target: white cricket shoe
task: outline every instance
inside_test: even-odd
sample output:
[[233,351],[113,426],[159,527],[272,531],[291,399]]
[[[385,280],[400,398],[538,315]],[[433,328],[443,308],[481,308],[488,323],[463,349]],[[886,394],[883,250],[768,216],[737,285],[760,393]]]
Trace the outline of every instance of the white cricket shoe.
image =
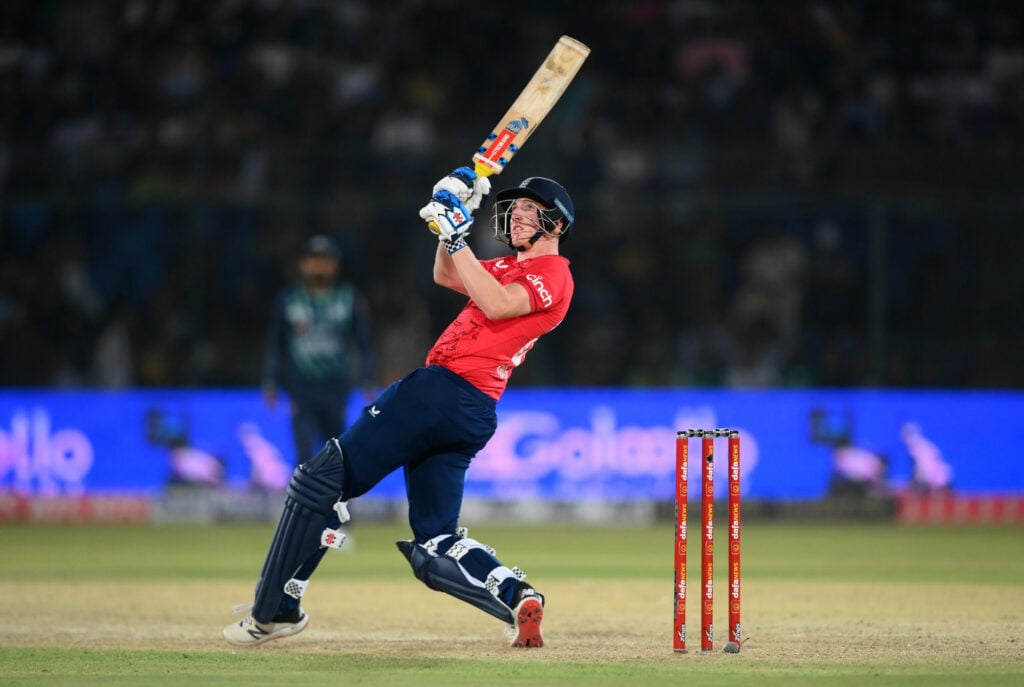
[[309,623],[309,615],[300,610],[301,615],[296,622],[259,623],[250,615],[238,622],[226,626],[222,632],[223,637],[230,643],[239,646],[256,646],[269,641],[294,635],[305,629]]
[[517,602],[513,608],[514,623],[506,626],[505,635],[512,647],[521,648],[541,648],[544,643],[541,628],[544,610],[544,597],[529,586],[523,585],[516,593]]

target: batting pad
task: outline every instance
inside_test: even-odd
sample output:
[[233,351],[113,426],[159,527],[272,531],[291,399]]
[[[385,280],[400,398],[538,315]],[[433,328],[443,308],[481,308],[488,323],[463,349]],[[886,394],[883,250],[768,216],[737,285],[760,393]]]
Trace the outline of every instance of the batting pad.
[[512,610],[491,591],[492,587],[497,590],[496,585],[487,585],[471,578],[456,558],[444,554],[437,555],[430,552],[427,547],[411,541],[400,541],[395,544],[409,562],[416,577],[431,589],[449,594],[474,606],[507,623],[514,623]]
[[335,529],[340,526],[339,514],[334,507],[341,497],[344,470],[342,453],[337,440],[330,440],[316,456],[296,468],[290,481],[282,514],[270,546],[257,589],[252,614],[257,622],[270,623],[280,608],[289,583],[302,568],[302,578],[308,580],[323,554],[322,537],[325,529]]

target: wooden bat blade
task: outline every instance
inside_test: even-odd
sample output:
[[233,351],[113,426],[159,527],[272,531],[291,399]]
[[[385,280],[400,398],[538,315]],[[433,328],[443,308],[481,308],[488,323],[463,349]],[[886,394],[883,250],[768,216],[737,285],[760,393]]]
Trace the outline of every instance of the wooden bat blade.
[[575,76],[590,53],[589,47],[570,37],[563,34],[520,94],[473,157],[478,175],[488,175],[500,173],[555,105]]

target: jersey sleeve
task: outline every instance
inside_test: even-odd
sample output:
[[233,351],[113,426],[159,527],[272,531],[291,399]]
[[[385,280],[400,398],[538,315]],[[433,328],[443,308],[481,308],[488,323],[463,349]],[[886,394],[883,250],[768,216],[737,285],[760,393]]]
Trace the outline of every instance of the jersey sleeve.
[[573,290],[573,283],[566,263],[562,260],[550,260],[533,264],[515,281],[523,286],[529,295],[531,303],[531,312],[549,311],[560,308],[571,298]]

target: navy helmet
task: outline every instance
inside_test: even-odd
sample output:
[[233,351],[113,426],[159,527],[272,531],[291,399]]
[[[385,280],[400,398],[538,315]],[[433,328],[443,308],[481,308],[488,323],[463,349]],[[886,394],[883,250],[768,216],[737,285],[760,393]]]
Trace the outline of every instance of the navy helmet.
[[575,218],[575,212],[572,200],[565,188],[553,180],[545,177],[529,177],[521,182],[520,186],[500,191],[496,196],[492,219],[492,226],[495,238],[518,250],[526,250],[512,245],[511,230],[508,219],[513,201],[518,198],[528,198],[538,203],[542,208],[540,230],[528,241],[531,245],[544,234],[550,235],[558,222],[562,220],[562,225],[558,238],[560,242],[566,240]]

